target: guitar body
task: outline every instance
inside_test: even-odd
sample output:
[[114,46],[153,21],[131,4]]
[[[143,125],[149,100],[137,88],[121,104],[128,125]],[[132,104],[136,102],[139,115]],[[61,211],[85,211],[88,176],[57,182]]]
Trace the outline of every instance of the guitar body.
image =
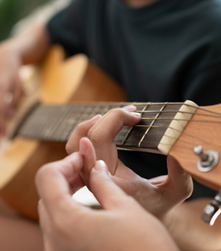
[[[52,48],[41,65],[40,70],[28,79],[25,83],[26,88],[24,101],[23,99],[20,110],[22,114],[25,106],[29,106],[30,101],[34,99],[38,99],[45,104],[63,104],[73,102],[108,101],[125,101],[126,97],[122,89],[117,85],[115,81],[108,76],[94,65],[90,63],[84,55],[78,55],[65,60],[64,53],[60,47],[57,46]],[[37,206],[38,200],[38,196],[35,188],[34,179],[37,170],[46,163],[58,160],[66,156],[65,143],[53,142],[46,142],[19,137],[15,137],[13,140],[1,143],[0,154],[0,169],[1,173],[0,182],[0,195],[6,202],[20,213],[33,219],[38,219]],[[18,119],[16,118],[8,127],[14,127]],[[21,116],[18,111],[18,118]]]
[[[0,197],[21,214],[38,221],[37,205],[38,197],[34,181],[37,170],[46,163],[58,160],[66,156],[65,143],[60,142],[68,139],[69,132],[64,140],[54,137],[57,141],[42,141],[33,139],[36,133],[42,132],[43,136],[38,138],[49,140],[49,135],[57,136],[65,134],[61,125],[56,124],[57,117],[61,124],[71,126],[70,130],[76,126],[75,121],[82,121],[77,119],[77,111],[80,118],[86,119],[81,109],[83,103],[89,103],[91,109],[96,106],[95,113],[104,114],[108,109],[125,105],[122,101],[126,100],[123,90],[118,86],[116,82],[94,65],[90,63],[85,55],[78,55],[65,60],[63,49],[54,46],[41,65],[32,74],[26,75],[24,83],[24,96],[19,107],[17,115],[8,126],[8,131],[12,132],[28,109],[38,99],[43,105],[39,105],[37,111],[53,106],[62,108],[59,113],[59,109],[55,110],[55,119],[53,123],[44,123],[50,113],[33,112],[40,117],[29,116],[30,120],[26,121],[19,132],[28,138],[17,136],[6,142],[1,141],[0,150]],[[136,103],[138,112],[142,114],[141,121],[132,128],[124,127],[115,138],[115,143],[119,149],[123,149],[168,154],[174,156],[183,168],[197,180],[207,186],[219,190],[221,186],[220,180],[221,174],[220,158],[221,148],[220,140],[221,132],[221,105],[199,107],[190,100],[183,103]],[[204,153],[216,152],[218,157],[211,171],[203,172],[198,169],[199,158],[194,152],[194,147],[202,146]],[[76,108],[72,117],[67,113],[68,119],[64,117],[65,113],[64,107],[68,108]],[[108,103],[98,109],[98,105],[90,102],[95,102],[103,101]],[[74,101],[75,105],[61,106]],[[28,135],[30,128],[33,134]],[[22,68],[24,74],[26,68]]]

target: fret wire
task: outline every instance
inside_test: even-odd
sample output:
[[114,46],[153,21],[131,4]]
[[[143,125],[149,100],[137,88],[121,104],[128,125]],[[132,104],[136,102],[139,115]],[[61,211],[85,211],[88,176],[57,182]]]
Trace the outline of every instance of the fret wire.
[[[217,118],[221,118],[221,114],[217,114],[217,116],[216,116],[209,114],[205,114],[196,112],[192,113],[193,112],[180,111],[168,110],[166,111],[162,111],[162,113],[176,113],[180,112],[179,113],[196,115],[201,116],[210,117]],[[158,111],[154,110],[148,110],[143,113],[155,113]],[[142,111],[137,110],[136,112],[141,113]]]
[[[75,111],[76,110],[71,108],[73,107],[65,106],[64,105],[65,109],[63,111],[61,108],[60,113],[60,118],[61,118],[57,126],[53,132],[54,134],[56,129],[56,135],[55,133],[54,137],[60,140],[61,142],[64,139],[68,132],[68,128],[73,127],[73,123],[75,123],[75,120],[73,120],[70,118],[71,116]],[[53,136],[54,135],[52,134],[49,136]],[[77,116],[77,114],[74,115]],[[69,118],[71,119],[68,119]]]
[[[198,108],[202,110],[217,115],[215,116],[208,114],[195,113],[193,114],[205,116],[210,116],[215,118],[219,118],[221,115],[220,113],[208,110],[208,109],[197,107]],[[45,122],[44,117],[42,123],[36,123],[41,125],[39,126],[35,126],[35,128],[34,132],[29,132],[31,138],[32,133],[37,136],[39,132],[41,132],[43,125]],[[216,123],[221,123],[221,122],[217,121],[194,120],[193,120],[190,122],[197,122]],[[47,112],[46,118],[48,119],[48,116],[51,115],[51,109],[55,106],[53,105],[48,107],[47,105],[42,105],[42,106],[50,109]],[[130,103],[109,103],[109,107],[112,106],[117,107],[117,104],[121,106],[123,106],[127,104],[132,104]],[[177,111],[173,111],[165,110],[164,111],[160,111],[160,115],[162,113],[177,113]],[[83,105],[78,105],[78,107],[75,105],[71,104],[70,107],[76,107],[75,110],[82,110],[78,108],[83,107],[81,106]],[[155,116],[154,122],[157,120],[169,120],[166,118],[160,118]],[[157,111],[151,110],[140,111],[146,113],[153,113]],[[53,130],[51,130],[50,136],[54,136],[53,134],[57,132],[56,131],[53,127]],[[149,101],[148,106],[149,104],[154,105],[160,105],[163,103],[150,103]],[[184,103],[171,103],[168,105],[178,105],[178,104],[182,105]],[[111,109],[104,108],[106,109],[102,109],[102,113],[106,112]],[[131,132],[132,128],[131,128],[129,132],[127,134],[125,140],[125,142]],[[144,104],[147,105],[147,104],[147,103],[132,103],[135,105],[140,105]],[[188,121],[190,120],[181,119],[177,119],[175,120],[182,121]],[[150,118],[141,118],[141,120],[147,120]],[[152,122],[150,127],[154,128],[157,126],[153,126]],[[188,106],[195,107],[195,106],[187,104],[186,105]],[[143,125],[135,125],[137,126],[146,127]],[[107,103],[103,103],[103,105],[107,106]],[[35,125],[34,120],[31,125]],[[70,130],[70,126],[69,128],[68,126],[67,130]],[[91,106],[91,103],[89,103],[88,106]],[[183,113],[187,113],[192,114],[188,112],[183,112]],[[89,115],[91,116],[94,114],[92,113]],[[39,122],[37,118],[35,121]],[[46,132],[46,137],[48,137],[48,135]],[[58,114],[55,114],[56,118],[57,117],[56,115]],[[76,122],[75,120],[75,124],[76,126]],[[61,126],[63,127],[63,123]],[[71,131],[73,131],[72,127]],[[93,108],[96,107],[95,105]],[[139,111],[140,112],[138,109],[137,112]],[[44,126],[47,127],[47,125]]]
[[[187,105],[185,106],[196,108],[201,110],[204,111],[214,114],[221,116],[221,113],[220,112],[212,111],[204,107],[193,105],[189,104],[185,104],[182,102],[173,102],[168,104],[172,106],[177,105]],[[157,103],[151,103],[151,105],[159,105],[163,103],[159,102]],[[135,103],[135,105],[141,105],[146,103]]]
[[[149,104],[152,106],[158,105],[167,104],[171,106],[180,105],[185,105],[191,107],[197,108],[204,111],[215,114],[221,116],[221,113],[214,111],[212,111],[203,107],[193,105],[189,104],[184,104],[184,102],[174,102],[170,103],[166,102],[167,103],[161,102],[153,103],[149,102],[148,103]],[[146,105],[147,103],[141,102],[135,102],[133,103],[136,107],[136,105]],[[117,103],[111,103],[117,107],[118,105],[122,105],[122,103],[121,103],[115,102]],[[128,102],[124,102],[126,103],[123,103],[124,106],[129,105],[132,103]],[[106,103],[102,103],[100,104],[104,104]]]
[[[181,121],[185,121],[198,122],[203,123],[201,122],[206,123],[221,123],[221,121],[213,121],[203,120],[195,119],[193,120],[189,119],[191,120],[185,119],[174,119],[172,120]],[[156,120],[170,120],[167,118],[156,118]],[[152,120],[152,118],[141,118],[141,120]]]
[[[190,145],[195,146],[194,143],[188,141],[180,140],[179,138],[179,141],[184,142],[182,143],[189,144]],[[177,140],[177,138],[172,136],[166,135],[167,134],[163,135],[169,138]],[[160,142],[156,141],[153,141],[149,143],[153,144],[157,144]],[[161,143],[163,145],[171,146],[171,144]],[[128,140],[127,142],[129,142]]]
[[[221,113],[213,111],[210,110],[199,106],[198,108],[201,110],[218,115],[217,117],[220,117],[221,115]],[[131,104],[136,105],[147,105],[151,104],[151,106],[164,104],[162,103],[150,103],[152,102],[144,103],[135,103],[135,102]],[[195,114],[205,116],[213,116],[211,115],[197,113],[194,113],[182,111],[178,111],[181,113],[191,114]],[[175,102],[173,103],[169,103],[167,104],[171,106],[175,105],[184,105],[183,103]],[[120,105],[122,105],[122,103],[109,103],[112,104],[116,108]],[[162,111],[162,113],[172,113],[177,111],[171,110],[172,111],[168,110],[170,111]],[[154,110],[148,111],[148,110],[144,112],[147,113],[156,112],[156,110]],[[196,107],[196,106],[188,104],[185,104],[187,107],[188,106],[192,107]],[[105,112],[111,110],[108,108],[103,111]],[[124,105],[129,105],[130,103],[124,103]],[[143,112],[138,110],[137,110],[137,112]],[[105,103],[100,103],[103,104],[107,104]],[[89,103],[88,105],[90,105]]]
[[[90,113],[88,118],[87,119],[93,118],[95,115],[99,114],[103,115],[105,112],[103,111],[108,110],[109,110],[108,108],[104,108],[103,110],[103,107],[101,111],[100,106],[99,104],[96,104],[94,107],[92,112]],[[84,121],[83,119],[82,121],[82,117],[86,114],[82,114],[75,125],[69,132],[66,138],[66,142],[67,141],[72,133],[75,129],[78,124]],[[108,107],[107,103],[106,105],[105,103],[105,107]],[[96,112],[97,111],[99,112]]]
[[141,144],[149,131],[151,127],[155,122],[156,120],[155,119],[159,117],[160,113],[166,106],[166,104],[164,104],[161,108],[159,113],[155,116],[154,120],[151,122],[150,126],[145,132],[143,136],[138,144],[138,148],[139,146],[140,148]]
[[[207,112],[213,113],[220,116],[217,117],[220,117],[221,115],[221,113],[213,111],[210,110],[205,108],[199,107],[196,108],[198,108]],[[167,104],[171,106],[176,105],[183,105],[184,103],[175,102],[173,103],[169,103]],[[148,105],[151,104],[151,106],[165,104],[163,103],[154,103],[148,102]],[[119,107],[117,106],[122,105],[122,103],[109,103],[116,107]],[[137,105],[147,105],[147,103],[135,103],[135,102],[132,104]],[[172,110],[170,111],[162,111],[162,113],[166,113],[175,112],[177,111]],[[147,111],[149,110],[145,111],[145,113],[157,112],[155,110]],[[196,106],[188,104],[184,104],[187,106],[194,107],[196,107]],[[180,111],[180,113],[195,114],[193,113],[192,113]],[[211,116],[213,115],[200,114],[200,113],[197,115]],[[132,103],[127,102],[129,103],[124,103],[124,105],[127,105]],[[105,109],[104,111],[106,112],[110,110],[111,109]],[[102,105],[107,104],[105,103],[101,103]],[[143,112],[138,110],[137,110],[137,112]],[[91,105],[90,103],[87,105]],[[71,104],[74,105],[75,107],[75,104]]]
[[[127,133],[122,142],[121,145],[124,145],[125,142],[131,132],[133,127],[130,127],[130,128]],[[149,104],[149,102],[143,109],[141,113],[142,116],[142,112],[146,110],[148,108]]]
[[[156,103],[147,102],[152,105],[152,106],[157,105],[167,104],[171,106],[178,105],[186,105],[186,106],[198,108],[205,111],[216,114],[221,116],[221,113],[214,111],[212,111],[203,107],[193,105],[189,104],[184,104],[184,102],[170,102],[172,103],[164,102],[154,102]],[[116,107],[119,106],[124,106],[132,104],[130,103],[132,102],[123,102],[125,103],[119,102],[115,102],[111,103],[111,102],[108,104],[113,105]],[[148,103],[146,102],[135,102],[133,103],[136,107],[136,105],[145,105]],[[100,105],[105,105],[108,103],[103,102],[99,102]],[[90,105],[96,104],[98,103],[92,102],[87,104]],[[74,104],[74,103],[70,105],[75,105],[75,106],[78,104]],[[81,105],[80,103],[79,105]]]
[[[195,146],[195,144],[191,142],[182,140],[179,139],[179,141],[184,143],[187,144],[192,145],[190,146]],[[167,135],[163,135],[169,138],[175,139],[178,140],[176,139],[178,138]],[[171,146],[171,144],[161,143],[163,145],[167,146]],[[157,144],[159,142],[157,141],[153,142],[150,143],[154,144]]]
[[[211,144],[212,143],[210,142],[205,139],[200,138],[195,136],[179,130],[171,127],[168,128],[172,128],[170,129],[180,132],[185,135],[191,138],[193,138],[197,140],[207,144]],[[184,143],[187,144],[194,146],[196,145],[191,141],[192,142],[185,140],[187,141],[179,139],[179,141]],[[169,138],[172,138],[177,140],[177,138],[164,134],[166,135],[163,135]],[[215,147],[219,147],[219,145],[213,144],[212,145]],[[153,141],[150,143],[156,144],[154,143],[158,143],[158,141],[154,142]],[[162,143],[160,144],[167,145],[171,145],[169,144]],[[159,128],[161,128],[160,125]],[[129,142],[129,141],[130,140],[126,141]]]
[[[169,128],[175,131],[182,132],[182,131],[177,129],[170,126],[153,126],[155,125],[151,126],[151,129],[152,128],[164,129],[163,128],[165,129]],[[146,125],[135,125],[132,127],[136,127],[149,128],[150,126]]]
[[[84,112],[86,108],[85,107],[87,106],[82,106],[81,105],[80,110],[78,106],[72,107],[70,105],[70,109],[68,109],[68,111],[66,115],[67,120],[62,123],[61,124],[58,133],[60,134],[56,136],[61,140],[59,141],[61,141],[65,140],[68,136],[70,132],[77,124],[81,115],[79,114],[83,111]],[[76,118],[72,118],[72,116],[74,117]],[[69,117],[70,119],[67,118]]]

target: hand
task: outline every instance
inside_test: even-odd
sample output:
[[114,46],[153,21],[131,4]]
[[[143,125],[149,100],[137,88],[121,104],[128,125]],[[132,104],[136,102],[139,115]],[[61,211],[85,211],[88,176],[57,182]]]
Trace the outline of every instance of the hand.
[[[38,171],[36,178],[36,183],[38,191],[40,197],[39,206],[40,223],[43,231],[45,251],[62,251],[66,250],[71,251],[95,251],[102,250],[107,251],[120,250],[137,251],[152,250],[164,250],[172,251],[177,249],[167,232],[157,219],[143,209],[133,198],[126,195],[112,180],[107,169],[106,164],[102,161],[95,161],[95,152],[91,143],[88,139],[84,138],[80,140],[80,151],[69,156],[64,160],[52,163],[45,166]],[[94,210],[79,204],[72,197],[72,193],[77,191],[83,184],[79,174],[86,164],[92,166],[88,179],[90,185],[90,189],[102,206],[103,210]]]
[[[132,196],[147,210],[162,220],[168,222],[168,213],[172,208],[185,200],[192,192],[192,179],[179,165],[172,157],[168,157],[168,176],[164,176],[149,180],[142,178],[127,167],[118,159],[116,146],[113,141],[116,135],[124,125],[132,126],[139,122],[140,116],[135,113],[136,109],[134,106],[129,106],[122,109],[114,109],[110,111],[102,117],[98,115],[89,121],[84,122],[79,125],[73,133],[66,147],[68,153],[74,152],[79,150],[79,140],[83,137],[88,137],[93,144],[96,153],[97,159],[101,159],[106,162],[114,182],[118,185],[128,194]],[[87,177],[89,176],[92,166],[86,163],[85,164],[84,169],[81,173],[85,183],[88,185]]]
[[22,92],[21,81],[19,77],[19,69],[21,65],[20,59],[19,58],[15,52],[13,51],[12,46],[10,42],[5,42],[0,45],[0,135],[5,133],[5,122],[6,118],[11,117],[14,113],[16,104]]

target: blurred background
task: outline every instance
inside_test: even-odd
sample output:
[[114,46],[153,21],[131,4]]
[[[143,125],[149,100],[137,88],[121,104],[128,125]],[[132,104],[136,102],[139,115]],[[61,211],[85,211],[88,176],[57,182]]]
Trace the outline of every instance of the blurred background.
[[[0,41],[1,41],[7,38],[11,35],[13,31],[26,24],[31,22],[32,17],[28,20],[26,20],[27,17],[30,16],[40,19],[46,19],[56,11],[68,4],[69,0],[0,0]],[[18,24],[19,21],[24,19],[25,18],[26,22],[20,22],[15,29],[15,24]]]

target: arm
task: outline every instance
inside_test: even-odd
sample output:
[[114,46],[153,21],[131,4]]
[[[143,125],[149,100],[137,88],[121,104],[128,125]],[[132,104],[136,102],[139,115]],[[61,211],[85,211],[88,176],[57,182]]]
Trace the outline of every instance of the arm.
[[[21,64],[27,64],[36,63],[40,61],[44,56],[47,51],[49,46],[50,46],[50,39],[47,33],[47,31],[45,25],[46,24],[40,23],[17,35],[7,40],[6,40],[0,44],[1,53],[5,56],[7,55],[3,53],[8,53],[8,56],[14,56],[14,58],[18,58]],[[0,59],[3,61],[3,59],[5,60],[5,57]]]
[[12,115],[14,111],[15,106],[21,94],[22,90],[21,81],[19,77],[19,70],[22,64],[27,64],[36,63],[40,61],[44,56],[48,49],[50,45],[50,41],[45,27],[43,24],[39,24],[29,30],[24,32],[21,34],[3,42],[0,45],[0,134],[4,134],[5,130],[5,118]]
[[[39,208],[40,222],[43,232],[44,238],[45,250],[52,250],[56,251],[69,250],[95,251],[100,250],[108,251],[117,250],[139,251],[152,250],[158,251],[164,250],[173,251],[177,250],[176,246],[161,223],[157,219],[147,212],[131,197],[126,195],[112,180],[107,169],[106,164],[102,161],[95,161],[95,152],[91,143],[88,139],[84,138],[80,142],[80,151],[73,154],[61,161],[49,164],[40,169],[36,177],[36,183],[40,197]],[[89,165],[93,166],[89,174],[88,181],[89,181],[91,190],[104,209],[97,211],[81,205],[73,200],[72,195],[78,188],[82,181],[78,173],[83,169],[85,165]]]
[[204,222],[201,218],[201,214],[208,203],[211,199],[207,198],[200,198],[183,203],[175,208],[171,211],[171,215],[172,221],[169,223],[172,225],[168,225],[169,231],[178,245],[182,250],[189,251],[195,250],[193,251],[217,251],[221,249],[221,240],[220,236],[221,232],[221,217],[218,218],[213,226],[210,226]]

